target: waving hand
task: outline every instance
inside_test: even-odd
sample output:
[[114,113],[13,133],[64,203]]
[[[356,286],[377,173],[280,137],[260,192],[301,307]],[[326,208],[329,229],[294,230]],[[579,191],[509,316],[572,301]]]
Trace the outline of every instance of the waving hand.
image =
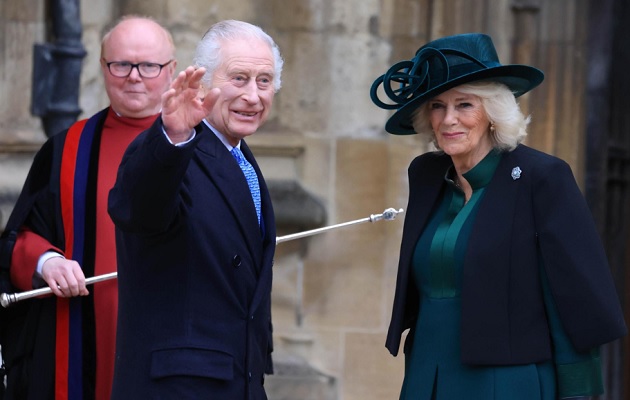
[[201,80],[205,72],[204,68],[195,69],[191,66],[180,72],[173,81],[170,88],[162,96],[162,119],[166,132],[173,143],[177,143],[187,140],[191,135],[195,126],[199,124],[211,111],[217,99],[220,90],[216,88],[203,94],[201,84]]

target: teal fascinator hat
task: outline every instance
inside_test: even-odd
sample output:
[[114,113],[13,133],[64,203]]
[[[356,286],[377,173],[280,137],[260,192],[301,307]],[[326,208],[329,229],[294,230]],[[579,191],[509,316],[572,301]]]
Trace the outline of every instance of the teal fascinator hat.
[[[470,33],[445,37],[429,42],[420,48],[412,59],[396,63],[384,74],[375,80],[370,89],[371,100],[380,108],[397,111],[388,119],[385,128],[390,134],[403,135],[415,134],[412,124],[412,115],[422,103],[446,91],[462,84],[483,80],[495,81],[506,85],[517,98],[537,86],[544,80],[544,74],[539,69],[525,65],[502,65],[499,61],[497,53],[491,39],[488,35],[477,33]],[[391,102],[385,103],[377,96],[380,85]]]

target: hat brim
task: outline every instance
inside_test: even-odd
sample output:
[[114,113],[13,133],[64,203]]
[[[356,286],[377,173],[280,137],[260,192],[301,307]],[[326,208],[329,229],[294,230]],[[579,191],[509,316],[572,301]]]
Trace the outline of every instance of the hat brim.
[[399,135],[407,135],[416,134],[412,122],[412,114],[426,101],[436,96],[441,93],[460,85],[475,81],[486,80],[499,82],[504,84],[514,93],[515,97],[519,97],[539,85],[543,81],[544,77],[543,72],[536,68],[524,65],[504,65],[473,72],[459,77],[429,90],[411,100],[395,112],[388,120],[385,127],[386,131],[392,134]]

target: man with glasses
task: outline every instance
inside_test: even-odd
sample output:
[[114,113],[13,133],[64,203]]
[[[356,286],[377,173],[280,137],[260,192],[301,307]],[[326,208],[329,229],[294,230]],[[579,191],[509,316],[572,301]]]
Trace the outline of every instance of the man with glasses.
[[49,139],[36,156],[19,199],[10,218],[3,236],[6,244],[16,238],[13,250],[3,262],[10,263],[11,281],[18,292],[48,285],[55,296],[33,300],[28,319],[32,321],[10,327],[23,342],[3,350],[8,370],[7,398],[52,399],[84,399],[109,400],[113,377],[118,294],[117,282],[112,280],[87,288],[84,278],[112,272],[117,270],[114,226],[107,212],[107,196],[114,184],[118,167],[127,146],[139,133],[152,125],[161,109],[161,96],[170,86],[176,67],[174,43],[169,32],[152,19],[132,16],[121,19],[103,38],[101,48],[101,68],[110,106]]

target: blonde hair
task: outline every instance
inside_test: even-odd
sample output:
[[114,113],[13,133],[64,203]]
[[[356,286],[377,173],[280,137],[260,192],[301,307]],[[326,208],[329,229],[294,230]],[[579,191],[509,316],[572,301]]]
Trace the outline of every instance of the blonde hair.
[[[489,132],[494,148],[511,151],[527,137],[527,127],[532,117],[524,117],[514,95],[506,85],[492,81],[479,81],[456,86],[457,91],[479,97],[483,108],[494,129]],[[427,136],[439,150],[437,142],[429,120],[429,101],[425,101],[412,115],[412,121],[414,129],[418,134]]]

